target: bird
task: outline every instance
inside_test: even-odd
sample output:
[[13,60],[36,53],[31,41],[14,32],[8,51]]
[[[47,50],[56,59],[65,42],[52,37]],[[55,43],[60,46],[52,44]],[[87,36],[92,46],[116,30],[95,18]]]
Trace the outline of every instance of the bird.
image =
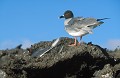
[[[64,25],[66,32],[70,35],[74,37],[74,43],[69,45],[70,46],[77,46],[79,44],[80,46],[82,38],[82,37],[88,34],[92,34],[93,33],[92,30],[98,26],[99,26],[104,23],[102,20],[108,19],[110,18],[106,18],[98,19],[89,17],[83,18],[85,17],[74,17],[74,15],[72,11],[71,10],[67,10],[63,13],[65,14],[59,17],[61,20],[61,18],[65,18]],[[80,37],[80,41],[77,45],[77,37]]]

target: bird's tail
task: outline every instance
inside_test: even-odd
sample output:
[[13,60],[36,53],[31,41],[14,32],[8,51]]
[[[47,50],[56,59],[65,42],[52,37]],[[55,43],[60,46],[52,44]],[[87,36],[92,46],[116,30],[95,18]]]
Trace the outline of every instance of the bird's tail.
[[103,18],[101,19],[97,19],[97,21],[105,20],[106,19],[111,19],[109,18]]

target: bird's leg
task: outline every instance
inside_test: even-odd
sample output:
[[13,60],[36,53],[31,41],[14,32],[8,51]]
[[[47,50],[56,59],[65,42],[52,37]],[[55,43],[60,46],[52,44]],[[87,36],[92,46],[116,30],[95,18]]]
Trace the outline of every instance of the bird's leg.
[[80,36],[80,42],[77,44],[80,45],[82,40],[82,36]]
[[74,37],[74,43],[67,46],[76,46],[77,44],[77,37]]

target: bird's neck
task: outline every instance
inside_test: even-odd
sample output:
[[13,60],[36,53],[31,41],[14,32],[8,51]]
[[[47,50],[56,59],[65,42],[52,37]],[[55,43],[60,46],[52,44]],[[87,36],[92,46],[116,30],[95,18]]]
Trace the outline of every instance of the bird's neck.
[[68,22],[73,18],[67,18],[69,19],[65,19],[64,24],[64,25],[68,25]]

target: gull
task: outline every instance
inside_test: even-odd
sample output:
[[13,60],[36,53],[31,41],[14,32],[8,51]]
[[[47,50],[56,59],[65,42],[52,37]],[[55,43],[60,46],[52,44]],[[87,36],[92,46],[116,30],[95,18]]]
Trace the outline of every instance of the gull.
[[88,34],[92,34],[93,33],[92,30],[98,26],[99,26],[104,23],[104,22],[100,20],[109,19],[109,18],[98,19],[94,18],[86,17],[88,18],[78,17],[74,17],[74,15],[72,11],[70,10],[68,10],[63,13],[65,14],[59,17],[60,18],[65,18],[64,24],[66,32],[70,35],[74,37],[74,43],[69,45],[70,46],[77,46],[77,37],[80,37],[80,41],[79,44],[78,42],[79,46],[82,39],[82,37]]

